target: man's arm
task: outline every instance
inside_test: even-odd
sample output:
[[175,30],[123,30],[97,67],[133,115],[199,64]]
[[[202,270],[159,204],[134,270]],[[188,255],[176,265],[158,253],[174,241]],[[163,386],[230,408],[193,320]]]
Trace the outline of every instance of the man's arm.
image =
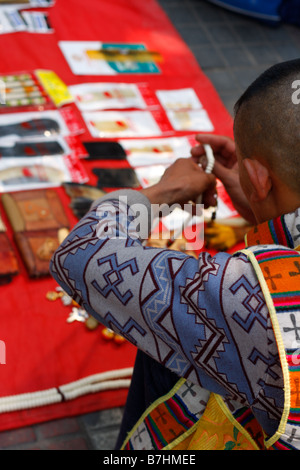
[[216,180],[214,175],[210,174],[206,174],[202,167],[197,164],[192,158],[187,159],[177,159],[174,164],[167,168],[160,181],[154,185],[141,191],[149,199],[152,204],[167,204],[170,206],[174,204],[178,204],[182,205],[191,202],[196,202],[199,195],[205,195],[205,203],[208,205],[215,205],[216,202],[214,197]]
[[[89,213],[77,224],[54,255],[51,264],[52,275],[63,288],[84,308],[101,322],[124,336],[132,343],[179,376],[187,378],[218,394],[233,394],[238,398],[251,400],[253,393],[245,376],[245,365],[240,361],[241,353],[228,325],[228,316],[240,307],[240,298],[233,295],[229,311],[224,311],[223,302],[225,279],[232,284],[243,275],[255,286],[257,281],[251,268],[244,258],[235,260],[225,252],[212,257],[207,253],[201,253],[198,260],[183,253],[167,249],[144,247],[134,222],[138,213],[139,225],[149,225],[151,205],[146,195],[150,190],[115,192],[96,202]],[[184,202],[196,197],[200,191],[209,190],[212,181],[202,170],[179,161],[162,180],[162,184],[153,189],[152,201],[159,202],[165,188],[168,195],[168,202],[172,204],[178,177],[186,184],[176,201]],[[196,175],[203,177],[196,191],[188,186]],[[266,332],[261,328],[262,341],[266,344],[265,337]],[[232,263],[231,276],[227,274]]]

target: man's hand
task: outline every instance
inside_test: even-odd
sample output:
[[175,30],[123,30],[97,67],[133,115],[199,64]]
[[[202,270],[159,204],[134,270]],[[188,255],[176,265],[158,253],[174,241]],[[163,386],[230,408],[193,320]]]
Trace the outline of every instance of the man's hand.
[[146,195],[152,204],[184,204],[192,201],[196,202],[199,195],[203,194],[203,203],[207,205],[215,205],[216,201],[214,197],[215,187],[215,176],[206,174],[202,168],[196,163],[193,158],[185,158],[177,160],[166,170],[161,179],[157,184],[140,191]]
[[203,144],[209,144],[212,148],[215,158],[215,163],[213,171],[214,175],[222,182],[236,209],[242,217],[244,217],[249,223],[254,224],[256,223],[253,213],[245,196],[240,185],[236,149],[234,141],[230,137],[207,134],[200,134],[195,137],[200,144],[192,148],[191,153],[192,157],[196,163],[201,163],[205,169],[206,159]]

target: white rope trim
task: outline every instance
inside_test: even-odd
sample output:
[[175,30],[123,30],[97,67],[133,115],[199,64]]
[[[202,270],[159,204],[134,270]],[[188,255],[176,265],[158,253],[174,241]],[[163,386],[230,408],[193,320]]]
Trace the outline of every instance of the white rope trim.
[[0,398],[0,413],[22,410],[58,403],[64,401],[72,400],[81,396],[102,391],[124,388],[129,388],[130,385],[133,368],[125,368],[92,375],[76,381],[54,388],[42,391],[14,395]]

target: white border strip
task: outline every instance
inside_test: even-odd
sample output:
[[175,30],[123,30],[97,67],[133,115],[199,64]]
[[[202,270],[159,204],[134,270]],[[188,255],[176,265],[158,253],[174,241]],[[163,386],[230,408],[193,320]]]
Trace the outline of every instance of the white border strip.
[[42,391],[9,396],[0,398],[0,413],[22,410],[38,407],[71,400],[90,393],[96,393],[101,391],[125,388],[129,388],[130,385],[133,368],[126,368],[124,369],[116,370],[92,375],[76,381],[54,388]]

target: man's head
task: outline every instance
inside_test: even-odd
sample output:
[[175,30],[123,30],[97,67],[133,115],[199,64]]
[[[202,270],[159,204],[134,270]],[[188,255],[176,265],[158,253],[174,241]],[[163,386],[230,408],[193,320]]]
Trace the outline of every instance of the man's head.
[[[279,211],[283,213],[290,206],[295,205],[295,200],[300,197],[300,106],[292,98],[296,91],[292,86],[295,81],[300,79],[300,60],[294,60],[275,65],[267,70],[252,83],[238,101],[235,106],[234,136],[240,161],[240,171],[241,181],[245,192],[249,197],[254,180],[258,177],[257,188],[263,188],[265,193],[258,194],[255,203],[265,202],[265,196],[272,196],[272,200],[268,199],[268,211],[271,204],[279,206],[282,195],[277,192],[284,186],[292,193],[293,202],[285,201]],[[274,215],[270,213],[270,218]]]

